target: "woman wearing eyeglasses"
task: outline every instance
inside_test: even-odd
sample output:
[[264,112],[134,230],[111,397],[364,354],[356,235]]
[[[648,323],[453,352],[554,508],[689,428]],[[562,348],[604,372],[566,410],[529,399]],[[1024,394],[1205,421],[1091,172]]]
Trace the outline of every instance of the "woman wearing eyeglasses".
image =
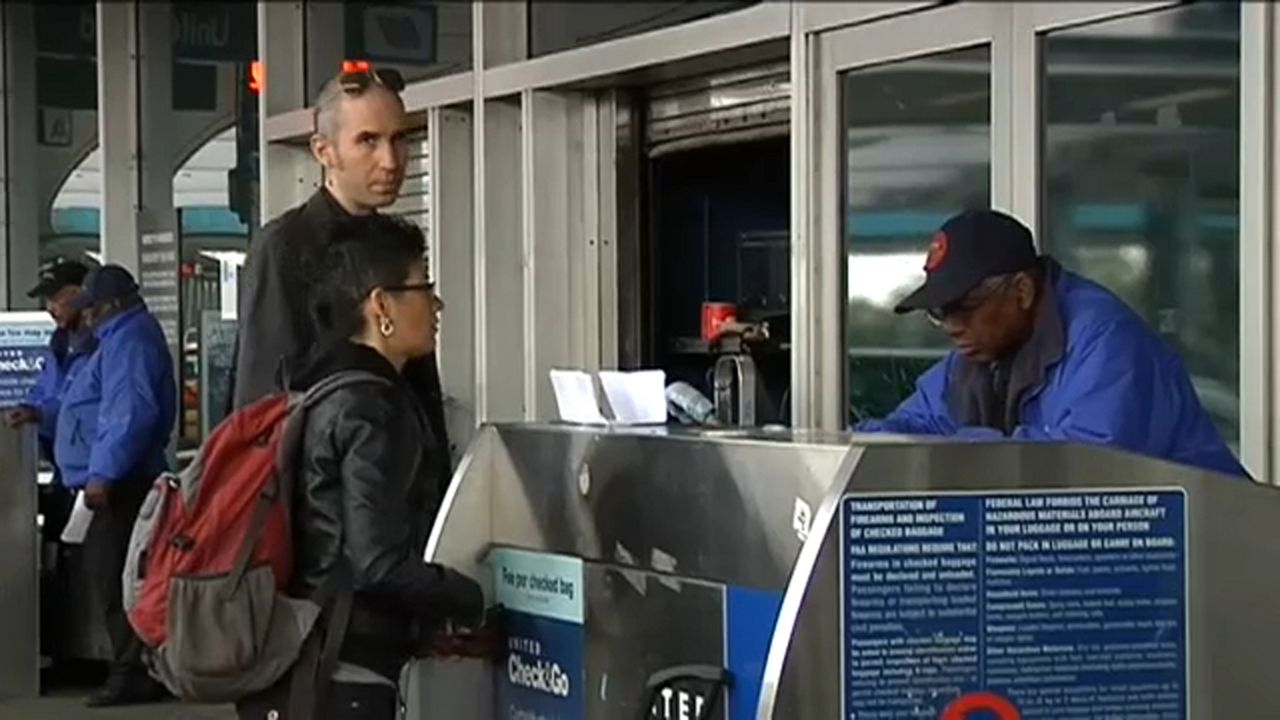
[[[321,348],[301,367],[292,384],[300,391],[338,373],[363,372],[369,381],[335,390],[308,413],[293,501],[295,563],[291,594],[315,598],[332,578],[343,578],[337,587],[350,591],[350,618],[341,629],[341,599],[331,604],[317,633],[341,638],[335,659],[301,664],[277,687],[240,704],[240,718],[259,720],[394,719],[400,707],[398,685],[402,668],[432,631],[448,619],[475,626],[484,611],[481,590],[473,580],[445,567],[422,561],[425,545],[448,480],[446,454],[401,372],[407,363],[434,350],[439,314],[443,306],[423,268],[424,241],[420,229],[392,217],[373,216],[338,225],[331,239],[313,306],[317,326],[322,332]],[[290,697],[292,686],[309,689],[310,710]]]

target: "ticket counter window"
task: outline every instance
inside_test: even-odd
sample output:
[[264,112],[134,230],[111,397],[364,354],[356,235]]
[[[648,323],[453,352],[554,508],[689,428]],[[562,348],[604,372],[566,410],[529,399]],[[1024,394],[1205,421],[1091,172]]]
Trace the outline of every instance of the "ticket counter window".
[[1045,246],[1067,267],[1106,285],[1135,309],[1183,358],[1202,401],[1228,442],[1237,443],[1239,435],[1239,343],[1240,5],[1233,3],[1204,3],[1048,33],[1043,42],[1045,69],[1045,202],[1040,231]]
[[843,171],[844,245],[847,258],[845,327],[847,356],[848,415],[851,421],[885,415],[913,391],[916,377],[946,353],[946,338],[920,316],[896,316],[892,306],[923,280],[924,255],[928,239],[947,217],[964,209],[990,205],[990,46],[983,45],[852,70],[841,75],[845,167]]

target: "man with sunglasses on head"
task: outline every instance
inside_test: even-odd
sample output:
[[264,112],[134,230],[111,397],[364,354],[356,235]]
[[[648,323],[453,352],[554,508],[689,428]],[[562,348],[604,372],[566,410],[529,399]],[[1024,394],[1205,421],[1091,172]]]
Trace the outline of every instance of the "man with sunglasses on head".
[[[405,107],[399,95],[405,80],[395,70],[365,69],[345,71],[325,84],[315,103],[313,113],[315,130],[310,142],[311,151],[324,170],[323,186],[306,202],[268,223],[253,243],[246,261],[238,315],[239,327],[232,395],[235,408],[241,408],[285,387],[289,367],[299,364],[314,348],[318,335],[310,314],[309,287],[315,283],[331,229],[339,223],[375,213],[396,201],[404,178],[408,151]],[[434,354],[407,365],[403,374],[421,401],[441,446],[448,447],[440,383]]]
[[1180,359],[1123,301],[1099,285],[1063,269],[1053,258],[1037,255],[1031,232],[1013,217],[993,210],[972,210],[949,219],[935,235],[926,257],[926,282],[895,307],[897,313],[921,311],[945,333],[955,349],[918,379],[916,391],[885,419],[859,422],[854,431],[956,436],[976,439],[1055,440],[1102,444],[1236,476],[1248,477],[1205,413]]

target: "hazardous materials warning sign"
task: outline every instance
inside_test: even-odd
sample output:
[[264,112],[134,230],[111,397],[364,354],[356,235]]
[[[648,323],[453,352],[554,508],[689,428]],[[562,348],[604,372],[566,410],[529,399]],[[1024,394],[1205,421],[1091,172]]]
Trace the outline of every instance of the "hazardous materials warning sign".
[[994,717],[1040,718],[1137,717],[1182,720],[1187,717],[1187,611],[1186,498],[1182,490],[1036,493],[845,496],[841,506],[843,716],[849,720],[961,717],[982,709]]

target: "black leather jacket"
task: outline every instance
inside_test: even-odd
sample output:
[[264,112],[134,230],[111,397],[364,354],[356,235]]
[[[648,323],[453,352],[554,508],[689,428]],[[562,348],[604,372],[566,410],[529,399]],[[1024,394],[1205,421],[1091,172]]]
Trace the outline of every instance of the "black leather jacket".
[[307,364],[294,387],[308,386],[340,370],[360,369],[385,377],[390,383],[352,386],[338,390],[312,408],[307,420],[294,495],[295,566],[292,593],[301,596],[314,594],[344,555],[353,578],[355,593],[351,618],[339,658],[373,670],[395,680],[401,667],[437,624],[450,617],[473,623],[483,611],[483,598],[476,582],[451,570],[422,560],[425,546],[449,478],[447,455],[435,439],[421,405],[395,368],[374,349],[343,341]]

